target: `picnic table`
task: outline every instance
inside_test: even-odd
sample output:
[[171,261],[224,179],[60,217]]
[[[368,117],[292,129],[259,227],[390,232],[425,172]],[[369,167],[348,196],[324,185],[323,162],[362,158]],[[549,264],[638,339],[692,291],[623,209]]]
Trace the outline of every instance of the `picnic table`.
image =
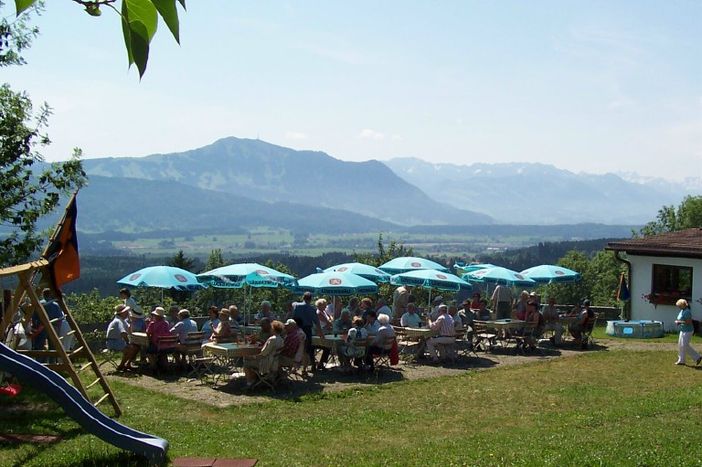
[[255,355],[259,354],[262,348],[260,345],[252,344],[226,343],[216,343],[210,342],[202,345],[202,349],[204,357],[202,361],[204,365],[197,372],[200,380],[204,380],[209,376],[213,376],[215,386],[221,377],[227,374],[232,374],[237,367],[239,362],[243,362],[243,357]]
[[344,336],[340,335],[329,334],[325,334],[323,341],[318,335],[312,335],[312,345],[315,346],[327,348],[334,350],[340,343],[344,342]]

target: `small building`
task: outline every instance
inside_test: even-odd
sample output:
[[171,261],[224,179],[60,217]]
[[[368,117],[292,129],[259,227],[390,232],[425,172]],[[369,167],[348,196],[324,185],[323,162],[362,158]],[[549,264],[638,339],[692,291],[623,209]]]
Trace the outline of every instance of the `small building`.
[[615,251],[617,258],[629,264],[629,286],[631,297],[630,318],[634,320],[653,320],[662,321],[666,331],[676,331],[677,327],[674,322],[679,311],[675,305],[676,301],[681,298],[686,299],[690,305],[694,320],[702,320],[702,228],[692,228],[679,231],[641,238],[610,242],[605,249]]

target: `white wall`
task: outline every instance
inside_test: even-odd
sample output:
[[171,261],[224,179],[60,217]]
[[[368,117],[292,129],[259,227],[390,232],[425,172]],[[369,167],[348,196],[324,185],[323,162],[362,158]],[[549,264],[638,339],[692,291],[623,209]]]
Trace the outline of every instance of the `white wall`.
[[631,262],[631,281],[630,279],[632,320],[653,320],[662,321],[666,331],[677,331],[677,327],[674,323],[679,311],[674,305],[660,305],[654,306],[641,296],[651,293],[653,264],[693,267],[692,299],[690,303],[693,318],[702,321],[702,305],[698,300],[702,299],[702,260],[698,259],[639,256],[628,255],[627,259]]

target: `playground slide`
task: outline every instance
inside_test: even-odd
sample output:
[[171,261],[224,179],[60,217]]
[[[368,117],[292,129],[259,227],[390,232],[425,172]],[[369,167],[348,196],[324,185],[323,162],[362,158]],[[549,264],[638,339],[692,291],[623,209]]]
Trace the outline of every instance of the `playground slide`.
[[46,394],[63,408],[67,414],[83,427],[86,431],[119,448],[134,452],[147,458],[152,464],[163,464],[169,444],[166,440],[134,430],[117,422],[104,414],[83,397],[81,393],[60,375],[28,357],[17,353],[0,342],[0,370],[13,374],[22,382],[34,387]]

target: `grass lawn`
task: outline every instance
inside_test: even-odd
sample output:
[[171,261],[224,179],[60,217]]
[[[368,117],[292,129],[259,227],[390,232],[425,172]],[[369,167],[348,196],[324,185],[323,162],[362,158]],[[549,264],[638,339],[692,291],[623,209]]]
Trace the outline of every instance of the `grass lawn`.
[[[125,413],[120,421],[135,428],[164,437],[170,441],[170,457],[193,456],[248,457],[260,459],[261,465],[365,465],[369,464],[432,465],[684,465],[701,464],[697,450],[702,434],[702,373],[694,368],[674,366],[674,351],[587,351],[577,356],[418,381],[408,381],[307,397],[300,400],[272,399],[266,403],[219,409],[200,402],[185,401],[166,395],[137,389],[117,381],[114,385]],[[54,445],[0,445],[0,465],[110,465],[140,462],[96,438],[83,433],[60,409],[37,394],[26,391],[13,406],[4,397],[0,402],[0,430],[18,433],[62,434],[66,439]],[[35,409],[23,410],[23,404]]]

